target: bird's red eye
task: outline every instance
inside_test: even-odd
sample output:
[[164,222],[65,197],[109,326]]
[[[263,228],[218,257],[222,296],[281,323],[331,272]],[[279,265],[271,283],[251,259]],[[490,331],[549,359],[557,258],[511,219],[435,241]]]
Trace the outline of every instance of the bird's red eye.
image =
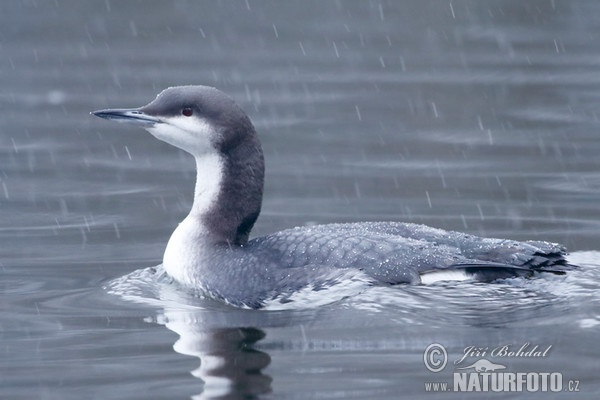
[[182,111],[182,115],[189,117],[193,115],[193,110],[190,108],[184,108]]

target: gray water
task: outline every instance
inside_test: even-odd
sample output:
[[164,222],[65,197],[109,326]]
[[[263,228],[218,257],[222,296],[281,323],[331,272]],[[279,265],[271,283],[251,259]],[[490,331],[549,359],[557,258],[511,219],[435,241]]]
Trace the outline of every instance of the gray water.
[[[258,1],[1,1],[0,10],[0,398],[4,399],[53,399],[318,398],[462,398],[463,393],[426,393],[426,382],[452,382],[455,364],[469,346],[492,349],[506,345],[551,348],[545,357],[484,357],[511,372],[558,372],[577,385],[578,393],[479,393],[476,397],[596,398],[600,392],[598,336],[600,332],[600,156],[598,113],[600,109],[600,2],[590,1]],[[409,221],[486,236],[557,241],[566,245],[581,269],[566,276],[540,276],[530,280],[515,279],[494,284],[460,283],[377,288],[327,306],[285,311],[240,311],[210,300],[193,297],[158,279],[150,268],[159,264],[168,236],[189,209],[195,175],[192,157],[156,140],[142,130],[108,123],[88,115],[93,109],[143,106],[165,87],[182,84],[211,84],[232,95],[252,117],[264,145],[267,167],[265,202],[254,236],[306,223],[370,220]],[[433,342],[446,347],[449,365],[438,374],[425,369],[424,351]],[[468,366],[483,356],[471,355],[459,366]]]

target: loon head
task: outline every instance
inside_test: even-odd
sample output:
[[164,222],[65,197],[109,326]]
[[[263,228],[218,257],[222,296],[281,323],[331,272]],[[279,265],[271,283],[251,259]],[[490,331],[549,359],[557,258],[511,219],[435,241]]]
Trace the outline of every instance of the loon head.
[[204,86],[181,86],[166,89],[157,95],[153,101],[143,107],[132,109],[108,109],[92,112],[96,116],[111,120],[139,125],[147,130],[156,138],[188,152],[196,157],[227,150],[242,141],[255,135],[255,131],[248,117],[240,107],[229,97],[215,88]]
[[264,173],[264,161],[261,147],[254,128],[248,116],[231,98],[215,88],[206,86],[181,86],[165,89],[151,102],[143,107],[131,109],[107,109],[92,112],[98,117],[141,126],[157,138],[191,154],[196,158],[198,172],[194,202],[187,224],[198,224],[196,235],[203,235],[213,242],[226,242],[230,244],[243,244],[248,238],[249,233],[260,211],[262,200]]

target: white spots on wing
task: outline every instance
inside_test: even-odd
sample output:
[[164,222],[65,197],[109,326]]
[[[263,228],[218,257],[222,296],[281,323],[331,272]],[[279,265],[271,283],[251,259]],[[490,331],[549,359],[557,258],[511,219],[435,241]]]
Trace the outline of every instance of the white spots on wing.
[[[387,254],[391,253],[394,249],[394,246],[390,243],[392,242],[384,241],[378,241],[376,245],[377,250],[382,254]],[[389,260],[385,260],[386,262]]]

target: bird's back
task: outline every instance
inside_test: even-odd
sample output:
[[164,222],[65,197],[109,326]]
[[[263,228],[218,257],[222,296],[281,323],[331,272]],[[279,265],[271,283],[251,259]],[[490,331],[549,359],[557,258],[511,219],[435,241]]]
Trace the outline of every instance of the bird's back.
[[565,249],[557,244],[545,242],[522,242],[510,240],[486,238],[416,224],[392,222],[364,222],[360,223],[332,224],[293,228],[255,239],[248,243],[248,250],[261,254],[282,269],[316,265],[346,269],[350,268],[365,272],[375,280],[386,284],[418,283],[420,275],[438,270],[461,269],[479,273],[487,270],[486,279],[493,279],[495,270],[499,277],[508,271],[513,273],[542,271],[560,273],[573,268],[565,260]]

